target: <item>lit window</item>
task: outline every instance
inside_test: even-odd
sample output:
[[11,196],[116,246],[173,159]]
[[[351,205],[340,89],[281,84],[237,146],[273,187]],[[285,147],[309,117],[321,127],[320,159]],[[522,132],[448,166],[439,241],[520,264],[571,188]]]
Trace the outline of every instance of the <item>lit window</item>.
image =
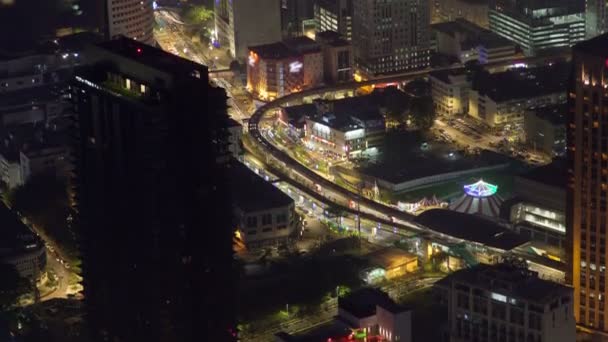
[[126,79],[126,88],[130,90],[131,88],[131,83],[130,79]]
[[140,91],[142,94],[146,92],[146,86],[142,84],[140,86]]

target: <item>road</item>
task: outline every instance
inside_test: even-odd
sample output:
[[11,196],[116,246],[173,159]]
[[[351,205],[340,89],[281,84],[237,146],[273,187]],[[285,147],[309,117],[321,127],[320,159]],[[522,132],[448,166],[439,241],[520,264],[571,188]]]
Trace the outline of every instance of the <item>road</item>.
[[[253,142],[262,154],[266,155],[265,162],[285,171],[283,175],[319,194],[325,203],[333,203],[343,206],[348,206],[351,201],[358,203],[362,212],[371,216],[380,221],[390,221],[396,227],[421,234],[433,241],[443,244],[452,244],[466,242],[434,231],[415,223],[414,216],[392,207],[361,196],[337,185],[327,179],[322,175],[301,164],[292,158],[289,152],[271,142],[259,125],[265,115],[286,104],[299,102],[303,98],[309,96],[320,96],[324,94],[346,90],[364,84],[369,85],[391,81],[407,81],[428,74],[431,70],[424,70],[365,82],[348,84],[309,90],[298,93],[288,95],[266,104],[254,112],[249,121],[248,130]],[[517,252],[520,256],[528,259],[529,255]]]
[[[206,47],[199,43],[192,42],[191,37],[186,33],[186,29],[178,14],[169,10],[160,9],[154,12],[156,22],[159,23],[160,29],[155,30],[155,38],[163,50],[170,52],[198,63],[206,65],[211,71],[229,69],[230,59],[220,50],[211,50],[213,47]],[[248,119],[253,108],[253,101],[250,95],[244,91],[235,87],[232,83],[242,86],[240,79],[227,79],[210,75],[210,79],[216,85],[225,89],[228,96],[229,113],[231,117],[240,122]]]

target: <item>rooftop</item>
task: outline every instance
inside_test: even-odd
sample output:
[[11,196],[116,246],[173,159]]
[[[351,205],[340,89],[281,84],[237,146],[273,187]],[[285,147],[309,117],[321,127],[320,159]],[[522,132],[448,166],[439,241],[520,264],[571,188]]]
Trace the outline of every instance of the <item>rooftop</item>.
[[36,234],[22,222],[16,213],[12,211],[0,200],[0,228],[0,251],[7,251],[5,250],[13,251],[19,249],[26,248],[40,241]]
[[242,125],[237,121],[229,117],[228,120],[228,127],[242,127]]
[[409,309],[394,302],[388,295],[388,294],[378,289],[372,288],[362,288],[345,297],[339,298],[338,307],[344,310],[356,317],[361,318],[372,316],[376,314],[376,305],[394,314],[409,311]]
[[556,126],[562,126],[565,128],[567,122],[566,115],[568,113],[568,109],[567,104],[563,103],[564,104],[548,105],[550,106],[538,107],[531,110],[535,116],[546,121],[547,121]]
[[483,150],[478,154],[466,154],[455,149],[453,145],[437,142],[427,141],[420,133],[414,132],[401,133],[387,133],[385,140],[385,144],[380,162],[371,164],[363,168],[363,172],[370,175],[395,184],[430,176],[452,172],[466,171],[482,167],[495,166],[511,163],[512,159],[496,152]]
[[236,207],[246,212],[252,212],[273,209],[293,204],[293,200],[287,195],[238,161],[234,160],[230,165],[228,178],[230,183],[232,199]]
[[432,28],[437,31],[455,38],[457,35],[462,44],[466,46],[464,50],[474,48],[481,45],[487,48],[492,48],[508,46],[515,46],[512,42],[505,38],[491,31],[478,26],[464,19],[459,18],[454,21],[433,24]]
[[484,74],[473,85],[473,89],[477,90],[481,95],[485,95],[497,102],[501,102],[519,99],[524,99],[536,96],[541,96],[556,93],[566,93],[571,70],[570,63],[556,63],[556,64],[533,68],[528,69],[524,68],[515,69],[504,72],[492,74]]
[[566,189],[567,175],[567,167],[565,159],[555,159],[552,163],[539,167],[535,168],[528,172],[519,176],[519,177],[535,182],[559,188]]
[[207,67],[164,51],[162,50],[134,40],[123,37],[103,42],[96,45],[98,47],[108,52],[140,63],[149,67],[176,75],[187,76],[191,76],[194,70],[207,73]]
[[376,265],[385,269],[391,269],[399,267],[418,259],[417,256],[411,253],[409,253],[399,248],[394,247],[390,247],[382,249],[378,250],[367,255],[367,259],[368,258]]
[[322,44],[328,44],[332,46],[347,46],[352,44],[341,36],[343,35],[336,32],[332,31],[324,31],[315,34],[315,40]]
[[462,69],[452,69],[436,71],[431,72],[430,75],[431,76],[445,83],[451,84],[450,76],[454,77],[459,76],[465,76],[467,75],[466,71],[463,67]]
[[433,230],[449,236],[482,244],[486,246],[507,251],[511,250],[528,242],[526,238],[492,221],[476,215],[472,215],[444,209],[432,209],[424,212],[415,218],[416,222]]
[[599,56],[604,58],[608,58],[608,33],[601,35],[596,37],[579,43],[574,46],[574,50],[582,52],[588,54]]
[[507,264],[498,264],[494,265],[484,264],[479,264],[474,267],[459,270],[444,278],[437,283],[438,286],[448,286],[453,282],[464,283],[474,287],[496,292],[500,295],[517,300],[524,300],[536,303],[542,305],[548,304],[562,296],[572,294],[572,288],[558,283],[538,278],[538,274],[515,265]]
[[249,47],[249,50],[255,52],[260,57],[264,59],[280,59],[292,57],[296,57],[302,54],[321,51],[318,43],[308,37],[302,36],[278,42],[267,44],[253,46]]

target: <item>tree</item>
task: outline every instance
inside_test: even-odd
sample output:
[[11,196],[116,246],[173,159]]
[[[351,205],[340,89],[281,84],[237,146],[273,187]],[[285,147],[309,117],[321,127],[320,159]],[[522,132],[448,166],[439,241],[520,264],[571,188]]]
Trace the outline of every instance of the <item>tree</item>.
[[344,209],[343,211],[341,207],[331,204],[333,205],[328,206],[326,210],[327,216],[331,218],[332,216],[335,220],[335,222],[339,229],[342,225],[342,218],[344,214]]
[[182,15],[184,22],[190,25],[204,25],[215,16],[213,10],[208,9],[204,6],[200,5],[188,7],[183,10]]
[[30,286],[27,279],[21,277],[13,265],[0,263],[0,310],[6,310],[15,304],[19,296],[20,296],[28,292]]
[[417,97],[412,99],[411,108],[410,112],[412,117],[413,122],[419,129],[424,130],[428,130],[433,126],[435,118],[435,113],[432,98],[428,96],[423,97]]

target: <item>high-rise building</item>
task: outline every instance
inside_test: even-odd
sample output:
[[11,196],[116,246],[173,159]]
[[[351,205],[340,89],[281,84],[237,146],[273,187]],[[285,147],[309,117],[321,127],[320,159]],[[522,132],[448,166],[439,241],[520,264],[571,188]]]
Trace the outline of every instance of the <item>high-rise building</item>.
[[228,48],[232,57],[244,62],[248,55],[248,47],[256,45],[267,44],[282,40],[281,19],[281,0],[216,0],[214,8],[217,39],[221,46]]
[[75,117],[74,141],[75,179],[75,207],[82,236],[82,265],[88,322],[95,338],[105,341],[229,341],[235,339],[232,260],[232,228],[229,192],[224,176],[227,165],[227,112],[225,91],[209,86],[208,68],[133,40],[121,38],[90,47],[86,52],[90,65],[77,70],[71,88]]
[[149,45],[155,45],[153,34],[154,18],[152,4],[153,0],[107,0],[107,35],[111,40],[121,35],[132,39],[140,41]]
[[429,38],[430,34],[430,21],[429,2],[425,0],[396,0],[392,1],[376,0],[354,0],[353,39],[355,62],[359,73],[368,77],[373,77],[377,75],[411,71],[428,67],[430,60]]
[[492,0],[489,13],[489,22],[491,30],[508,39],[518,44],[526,55],[533,56],[543,50],[553,48],[567,48],[584,39],[585,35],[585,25],[584,10],[582,1],[570,0]]
[[608,163],[608,121],[605,117],[608,113],[608,33],[575,45],[573,52],[573,71],[569,96],[569,120],[567,128],[567,154],[569,164],[567,186],[567,233],[570,244],[568,250],[570,265],[568,279],[574,287],[574,313],[579,324],[608,332],[606,297],[608,293],[606,286],[606,234],[608,230],[607,215]]
[[350,41],[352,38],[353,12],[353,0],[317,0],[314,5],[314,16],[316,24],[316,32],[332,31],[336,32],[343,36],[346,39]]
[[301,36],[305,34],[304,27],[305,22],[314,18],[313,9],[313,1],[309,0],[281,0],[281,24],[284,38],[292,38]]
[[586,33],[586,37],[590,39],[601,34],[608,32],[608,1],[604,0],[585,0],[585,11]]

